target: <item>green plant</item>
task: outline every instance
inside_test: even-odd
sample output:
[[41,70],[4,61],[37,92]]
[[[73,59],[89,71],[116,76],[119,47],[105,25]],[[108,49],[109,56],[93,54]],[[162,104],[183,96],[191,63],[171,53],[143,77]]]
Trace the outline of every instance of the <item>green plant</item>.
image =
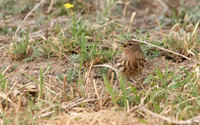
[[9,53],[11,57],[12,58],[16,60],[20,60],[25,58],[29,55],[30,55],[32,51],[31,48],[29,41],[29,38],[28,34],[24,34],[23,32],[22,36],[22,40],[20,41],[15,41],[12,43],[10,45],[8,49],[9,51]]
[[32,45],[32,54],[28,57],[23,60],[26,62],[28,62],[32,61],[36,58],[40,58],[44,55],[45,55],[47,54],[42,51],[41,52],[41,48],[35,45]]
[[105,2],[105,6],[103,11],[102,14],[103,12],[103,17],[108,18],[109,18],[111,9],[117,2],[119,0],[106,0],[108,1],[103,1]]
[[86,27],[83,20],[82,19],[78,19],[78,21],[74,15],[72,18],[72,26],[70,28],[72,35],[73,40],[76,40],[80,38],[83,33],[85,33],[85,35],[88,31],[86,28]]
[[111,96],[111,98],[113,102],[114,105],[117,106],[116,97],[114,90],[106,78],[105,75],[103,76],[104,80],[107,90]]
[[127,108],[128,103],[127,105],[128,100],[126,99],[128,99],[127,95],[128,97],[128,91],[126,90],[127,86],[127,84],[125,80],[125,78],[124,80],[121,74],[119,76],[119,81],[122,92],[123,103],[127,111],[128,106]]
[[189,72],[183,68],[182,68],[178,71],[173,70],[169,71],[168,67],[163,71],[157,68],[154,72],[152,76],[152,73],[145,81],[145,83],[147,83],[151,85],[151,90],[148,97],[147,98],[146,105],[153,111],[158,113],[162,112],[168,108],[170,105],[171,107],[166,115],[170,115],[174,116],[175,115],[179,112],[179,119],[185,119],[194,116],[198,113],[199,113],[199,102],[198,100],[194,100],[191,98],[198,98],[199,91],[198,93],[197,89],[200,87],[196,84],[199,82],[199,75],[196,71],[200,68],[199,67],[195,67],[195,69],[190,72]]
[[47,54],[45,55],[51,56],[49,57],[53,56],[58,57],[61,61],[63,58],[67,58],[67,55],[70,51],[72,49],[70,45],[69,46],[69,41],[66,39],[64,37],[61,33],[59,33],[57,39],[56,37],[52,37],[45,41],[44,40],[44,44],[39,46],[41,47],[39,48],[42,48],[43,52]]
[[5,77],[1,71],[0,74],[0,81],[1,91],[3,91],[8,88],[9,88],[9,84],[7,80],[6,81]]
[[106,51],[104,51],[101,47],[97,45],[98,38],[97,37],[94,43],[95,44],[89,44],[85,37],[85,34],[82,34],[81,37],[81,39],[79,43],[81,51],[80,50],[80,54],[82,59],[83,60],[87,63],[93,61],[94,61],[94,64],[102,63],[112,59],[114,54],[113,54],[111,49],[110,49]]
[[178,22],[182,22],[184,26],[185,26],[190,23],[196,24],[199,20],[200,16],[200,12],[199,14],[200,9],[200,5],[197,5],[197,6],[189,8],[185,7],[181,7],[179,10],[179,14],[181,18],[182,16],[182,19]]
[[44,77],[46,73],[50,70],[51,66],[49,65],[46,70],[47,71],[43,72],[43,69],[40,68],[40,75],[39,80],[38,80],[32,76],[24,72],[22,72],[25,76],[33,81],[39,85],[39,94],[38,98],[41,99],[43,94],[44,82]]
[[163,16],[162,14],[159,18],[159,21],[162,27],[166,26],[167,25],[172,25],[172,26],[176,24],[180,24],[181,26],[181,27],[185,28],[188,25],[192,23],[192,24],[196,24],[199,20],[200,16],[199,12],[200,10],[200,5],[196,4],[198,5],[194,7],[190,6],[187,6],[183,4],[185,2],[181,1],[183,2],[180,2],[180,6],[175,8],[170,8],[169,6],[168,10],[164,11]]
[[72,68],[68,68],[66,72],[66,73],[63,74],[63,73],[58,76],[58,77],[62,82],[64,78],[64,74],[66,76],[66,80],[68,83],[72,83],[73,79],[74,81],[77,76],[78,72],[78,70]]
[[[27,1],[21,0],[23,1],[11,0],[7,0],[5,1],[0,1],[1,5],[0,3],[0,9],[5,13],[1,13],[4,15],[2,16],[12,15],[16,15],[21,13],[25,13],[25,12],[29,11],[33,4],[34,0]],[[19,7],[20,5],[20,9]]]
[[191,55],[195,55],[195,51],[194,53],[195,48],[198,48],[198,35],[197,28],[199,24],[199,22],[198,22],[195,27],[192,33],[187,33],[183,30],[177,31],[179,32],[171,31],[165,38],[164,36],[163,42],[165,46],[171,50],[176,51],[174,52],[179,52],[179,53],[184,55],[187,56]]

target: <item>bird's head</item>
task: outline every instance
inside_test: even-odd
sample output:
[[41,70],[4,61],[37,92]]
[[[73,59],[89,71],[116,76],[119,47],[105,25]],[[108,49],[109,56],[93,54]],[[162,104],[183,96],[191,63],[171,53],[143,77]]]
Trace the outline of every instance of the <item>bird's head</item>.
[[142,50],[138,42],[137,41],[129,40],[130,41],[120,42],[116,42],[123,45],[122,48],[123,51],[126,52],[134,52],[138,51],[141,52]]

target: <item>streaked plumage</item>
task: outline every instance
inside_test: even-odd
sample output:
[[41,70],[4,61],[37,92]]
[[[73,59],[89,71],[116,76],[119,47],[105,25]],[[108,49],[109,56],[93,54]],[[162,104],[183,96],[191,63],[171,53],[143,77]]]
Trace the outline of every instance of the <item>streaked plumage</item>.
[[122,74],[124,76],[128,78],[132,77],[133,78],[142,72],[143,68],[145,67],[145,63],[146,63],[145,57],[139,44],[135,41],[127,41],[123,43],[119,43],[123,45],[122,49],[123,51],[121,56],[115,59],[114,63],[114,67],[119,70]]

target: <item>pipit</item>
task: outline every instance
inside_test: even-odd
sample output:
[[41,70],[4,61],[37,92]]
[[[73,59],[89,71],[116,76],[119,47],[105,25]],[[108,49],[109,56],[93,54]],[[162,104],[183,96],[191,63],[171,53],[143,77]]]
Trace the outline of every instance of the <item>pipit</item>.
[[138,43],[138,42],[130,40],[131,41],[126,41],[122,43],[123,42],[116,42],[122,44],[122,51],[123,51],[121,56],[117,58],[116,59],[114,62],[114,67],[124,76],[129,79],[131,78],[135,79],[136,76],[141,73],[145,66],[146,62],[145,57],[139,44]]

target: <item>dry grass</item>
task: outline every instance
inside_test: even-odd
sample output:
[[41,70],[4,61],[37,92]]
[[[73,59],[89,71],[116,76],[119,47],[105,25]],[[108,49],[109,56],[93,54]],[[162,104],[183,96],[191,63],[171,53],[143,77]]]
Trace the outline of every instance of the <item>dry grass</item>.
[[[75,5],[70,11],[63,7],[65,0],[58,0],[42,1],[30,0],[28,4],[25,0],[18,1],[16,0],[8,0],[6,1],[0,1],[0,10],[2,11],[0,25],[0,31],[2,35],[0,38],[0,103],[0,124],[15,124],[19,125],[26,124],[95,124],[93,125],[106,124],[128,125],[135,124],[188,124],[199,123],[200,108],[199,103],[200,86],[199,81],[200,76],[199,71],[199,65],[197,56],[199,52],[199,35],[198,21],[193,20],[193,9],[187,9],[188,5],[182,6],[186,12],[190,18],[185,22],[177,21],[182,19],[179,12],[170,7],[170,1],[164,2],[160,0],[153,0],[150,2],[146,0],[128,0],[124,1],[116,0],[92,0],[80,0],[68,1]],[[113,43],[116,41],[123,41],[129,39],[134,39],[140,42],[148,61],[146,70],[139,77],[138,81],[129,82],[114,72],[110,75],[112,79],[106,79],[110,67],[109,62],[120,52]],[[185,30],[184,34],[180,34],[176,29],[177,24]],[[179,62],[178,59],[166,58],[173,54],[184,59]],[[186,32],[188,22],[194,28],[192,31],[188,30]],[[173,31],[172,35],[168,34],[172,28]],[[200,6],[197,0],[196,5]],[[165,54],[161,56],[163,50]],[[164,6],[165,10],[161,11]],[[173,25],[169,24],[180,23]]]
[[42,124],[51,125],[58,125],[56,124],[63,125],[69,125],[73,124],[82,125],[86,125],[90,124],[93,125],[97,125],[101,124],[106,125],[114,124],[119,125],[131,125],[133,124],[142,125],[146,123],[143,123],[137,119],[136,119],[134,115],[128,115],[128,116],[123,112],[108,110],[102,110],[98,112],[88,112],[83,110],[85,109],[74,109],[79,111],[75,112],[74,112],[67,115],[58,116],[54,118],[52,119],[54,120],[47,120],[41,121]]

